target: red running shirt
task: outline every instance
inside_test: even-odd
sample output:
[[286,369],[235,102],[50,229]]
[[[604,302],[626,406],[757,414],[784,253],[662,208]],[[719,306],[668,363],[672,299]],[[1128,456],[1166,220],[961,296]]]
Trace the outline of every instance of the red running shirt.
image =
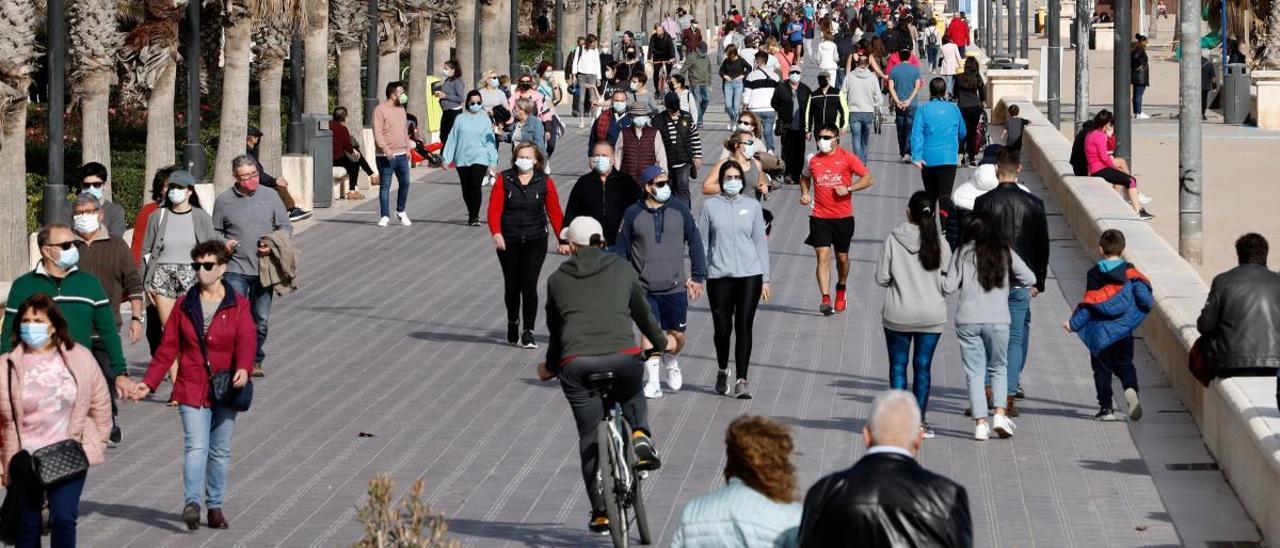
[[814,206],[810,216],[825,219],[839,219],[853,216],[852,194],[839,197],[834,190],[839,187],[849,187],[852,183],[852,176],[866,177],[869,172],[865,165],[852,152],[837,146],[831,154],[813,154],[806,163],[804,174],[811,179]]

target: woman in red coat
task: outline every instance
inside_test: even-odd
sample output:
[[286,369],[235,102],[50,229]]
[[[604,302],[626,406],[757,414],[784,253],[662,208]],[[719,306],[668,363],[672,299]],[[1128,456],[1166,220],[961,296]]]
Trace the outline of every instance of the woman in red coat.
[[159,387],[175,358],[179,365],[172,398],[178,402],[184,431],[184,456],[183,469],[185,504],[182,517],[190,530],[199,528],[200,501],[204,498],[208,509],[208,527],[225,529],[229,526],[222,511],[236,410],[210,401],[210,376],[215,373],[235,370],[232,385],[240,389],[248,383],[256,348],[256,330],[248,300],[235,292],[223,279],[230,256],[223,241],[201,242],[190,252],[199,283],[176,301],[175,310],[166,323],[161,344],[150,363],[142,383],[138,384],[131,396],[136,401]]

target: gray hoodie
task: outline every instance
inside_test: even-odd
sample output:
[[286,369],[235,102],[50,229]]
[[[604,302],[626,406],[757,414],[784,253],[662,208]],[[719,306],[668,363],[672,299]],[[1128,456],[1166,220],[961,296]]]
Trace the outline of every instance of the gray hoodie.
[[948,294],[959,292],[959,301],[955,321],[956,325],[975,324],[1009,324],[1011,320],[1008,307],[1008,294],[1011,285],[1026,286],[1034,285],[1036,276],[1016,252],[1010,249],[1011,268],[1007,269],[1007,274],[1012,283],[1008,281],[1000,287],[985,292],[979,281],[977,275],[976,254],[972,243],[963,244],[955,254],[944,281],[944,291]]
[[945,241],[940,241],[940,267],[932,271],[926,271],[919,260],[921,237],[919,226],[903,221],[885,240],[875,274],[877,284],[887,288],[883,313],[883,322],[886,329],[902,332],[942,333],[947,320],[947,306],[943,288],[944,275],[951,262],[951,251]]
[[857,67],[843,85],[843,90],[845,94],[849,112],[854,113],[871,113],[880,102],[882,95],[879,78],[869,69],[862,67]]

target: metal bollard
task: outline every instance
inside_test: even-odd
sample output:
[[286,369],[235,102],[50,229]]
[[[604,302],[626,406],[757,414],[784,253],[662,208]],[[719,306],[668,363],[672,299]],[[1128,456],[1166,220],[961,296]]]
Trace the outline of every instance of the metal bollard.
[[312,159],[313,207],[327,208],[332,206],[333,198],[333,176],[332,137],[328,123],[332,118],[330,115],[317,113],[303,113],[304,138],[304,145],[306,152]]

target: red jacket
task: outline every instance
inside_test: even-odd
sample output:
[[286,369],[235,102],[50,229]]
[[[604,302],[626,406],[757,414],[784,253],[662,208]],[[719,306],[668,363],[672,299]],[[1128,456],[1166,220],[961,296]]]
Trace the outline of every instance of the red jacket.
[[148,225],[149,217],[159,209],[159,204],[155,202],[149,202],[140,208],[135,220],[131,246],[131,252],[136,266],[140,269],[142,268],[142,251],[145,241],[146,228]]
[[203,316],[201,316],[198,284],[177,300],[173,312],[165,324],[163,338],[148,367],[142,382],[154,392],[159,386],[175,359],[179,362],[173,397],[178,403],[198,408],[209,407],[209,374],[205,371],[202,343],[206,344],[210,368],[214,373],[236,369],[251,372],[254,364],[257,336],[249,301],[223,282],[226,293],[211,324],[207,334],[203,333]]
[[969,38],[970,30],[966,21],[957,17],[952,20],[946,31],[946,36],[961,49],[963,55],[963,50],[969,43]]

